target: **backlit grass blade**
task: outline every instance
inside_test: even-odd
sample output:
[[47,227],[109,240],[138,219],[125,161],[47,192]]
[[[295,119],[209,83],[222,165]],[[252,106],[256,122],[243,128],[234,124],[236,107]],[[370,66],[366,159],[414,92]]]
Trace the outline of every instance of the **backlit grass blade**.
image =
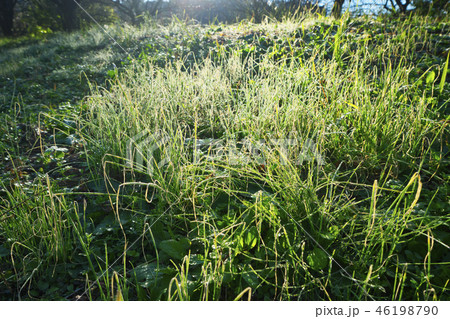
[[442,94],[446,80],[446,78],[448,70],[448,65],[449,63],[450,51],[447,55],[447,59],[444,67],[441,79],[439,87],[440,93]]

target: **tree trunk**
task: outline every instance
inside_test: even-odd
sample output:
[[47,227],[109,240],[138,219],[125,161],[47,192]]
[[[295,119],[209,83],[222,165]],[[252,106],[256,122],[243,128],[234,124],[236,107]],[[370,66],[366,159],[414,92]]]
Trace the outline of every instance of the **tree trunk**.
[[13,34],[14,8],[17,2],[17,0],[0,0],[0,26],[4,35],[7,36],[12,36]]
[[335,0],[332,10],[332,15],[334,18],[339,19],[341,17],[342,9],[343,5],[345,0]]
[[70,32],[75,30],[78,26],[77,16],[76,16],[78,5],[72,0],[50,0],[55,6],[56,11],[59,15],[61,19],[61,23],[64,31]]
[[395,0],[399,8],[399,11],[402,13],[406,13],[407,8],[408,6],[411,2],[411,0],[406,0],[405,4],[403,4],[401,0]]
[[74,31],[78,26],[76,12],[78,7],[76,3],[72,0],[60,0],[61,3],[58,9],[58,11],[60,14],[62,22],[63,29],[68,32]]

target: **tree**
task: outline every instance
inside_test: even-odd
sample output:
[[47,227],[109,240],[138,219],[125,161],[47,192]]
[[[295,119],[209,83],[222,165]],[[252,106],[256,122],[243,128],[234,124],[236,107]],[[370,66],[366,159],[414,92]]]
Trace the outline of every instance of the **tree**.
[[398,7],[398,11],[401,13],[406,13],[408,5],[411,4],[411,0],[405,0],[405,3],[402,2],[402,0],[395,0],[395,2],[394,4],[394,0],[389,0],[391,7],[392,8],[388,7],[388,0],[386,0],[384,7],[386,9],[392,12],[394,12],[397,10],[394,8]]
[[268,14],[271,5],[271,1],[267,0],[229,0],[230,4],[233,9],[238,13],[242,13],[246,17],[250,17],[257,23],[261,22],[263,17]]
[[[110,9],[112,5],[116,5],[118,1],[110,0],[31,0],[34,5],[38,10],[37,11],[49,13],[57,18],[63,30],[69,32],[76,30],[80,28],[80,23],[81,17],[85,14],[81,11],[85,10],[91,15],[93,7],[97,12],[102,11],[97,7],[100,6]],[[110,14],[106,17],[106,19],[110,18]],[[52,30],[55,26],[51,26]],[[141,2],[144,0],[138,0]]]
[[401,13],[406,13],[407,8],[408,6],[411,2],[411,0],[405,0],[405,3],[402,3],[402,0],[395,0],[396,3],[399,8]]
[[41,10],[51,12],[56,15],[59,19],[61,23],[62,29],[69,32],[76,30],[79,26],[79,22],[77,18],[78,7],[77,3],[83,4],[85,1],[81,0],[77,0],[77,2],[73,0],[33,0],[33,4]]
[[69,32],[76,30],[78,27],[77,15],[77,11],[78,7],[76,2],[72,0],[49,0],[56,5],[56,9],[60,16],[63,29]]
[[412,0],[413,3],[415,8],[415,12],[425,15],[447,15],[449,11],[450,7],[450,2],[447,0]]
[[120,12],[122,16],[125,16],[127,20],[131,23],[135,25],[139,23],[139,17],[146,13],[153,15],[161,8],[164,1],[162,0],[144,1],[146,0],[102,0],[102,3],[112,5]]
[[17,4],[17,0],[0,0],[0,26],[4,35],[7,36],[12,36],[13,34],[14,9],[15,5]]
[[236,18],[234,10],[229,0],[171,0],[170,3],[170,8],[172,13],[179,14],[184,17],[192,18],[204,23],[208,23],[215,20],[224,21],[234,21]]
[[342,8],[345,0],[335,0],[334,3],[332,10],[332,13],[333,17],[337,19],[340,18],[342,12]]
[[277,18],[298,13],[307,11],[313,13],[319,12],[323,13],[325,11],[325,7],[318,4],[319,0],[275,0],[270,4],[273,4],[271,10],[276,12],[276,16]]

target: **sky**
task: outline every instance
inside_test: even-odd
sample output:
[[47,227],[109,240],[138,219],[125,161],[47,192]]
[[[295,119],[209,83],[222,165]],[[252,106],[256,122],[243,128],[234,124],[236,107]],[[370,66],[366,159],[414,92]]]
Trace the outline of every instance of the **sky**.
[[[344,7],[343,5],[343,10],[346,10],[350,5],[351,9],[351,10],[355,10],[357,6],[367,13],[371,12],[376,13],[381,9],[385,10],[383,7],[386,2],[386,0],[355,0],[351,1],[345,0]],[[330,10],[334,2],[334,0],[319,0],[319,5],[327,5],[325,6]],[[390,1],[388,1],[388,7],[392,7],[390,5]],[[409,6],[408,9],[412,9],[412,6]]]

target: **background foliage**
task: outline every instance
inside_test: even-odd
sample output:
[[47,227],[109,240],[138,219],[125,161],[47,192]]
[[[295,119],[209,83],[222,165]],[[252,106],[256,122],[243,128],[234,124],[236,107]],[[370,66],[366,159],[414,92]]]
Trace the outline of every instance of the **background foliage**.
[[95,0],[91,1],[81,0],[1,0],[0,5],[0,22],[1,30],[5,36],[42,33],[61,30],[72,31],[93,23],[92,19],[78,6],[82,6],[99,24],[107,24],[120,20],[136,25],[143,21],[144,16],[170,17],[172,14],[192,18],[204,23],[215,21],[224,22],[235,22],[243,19],[250,18],[259,23],[266,16],[279,19],[287,15],[308,10],[313,11],[331,12],[335,17],[339,17],[343,11],[348,9],[356,13],[378,13],[384,11],[406,13],[407,10],[415,10],[419,13],[430,15],[444,15],[448,10],[448,1],[442,0],[385,0],[368,0],[354,3],[343,0],[278,0],[274,1],[264,0],[105,0]]

